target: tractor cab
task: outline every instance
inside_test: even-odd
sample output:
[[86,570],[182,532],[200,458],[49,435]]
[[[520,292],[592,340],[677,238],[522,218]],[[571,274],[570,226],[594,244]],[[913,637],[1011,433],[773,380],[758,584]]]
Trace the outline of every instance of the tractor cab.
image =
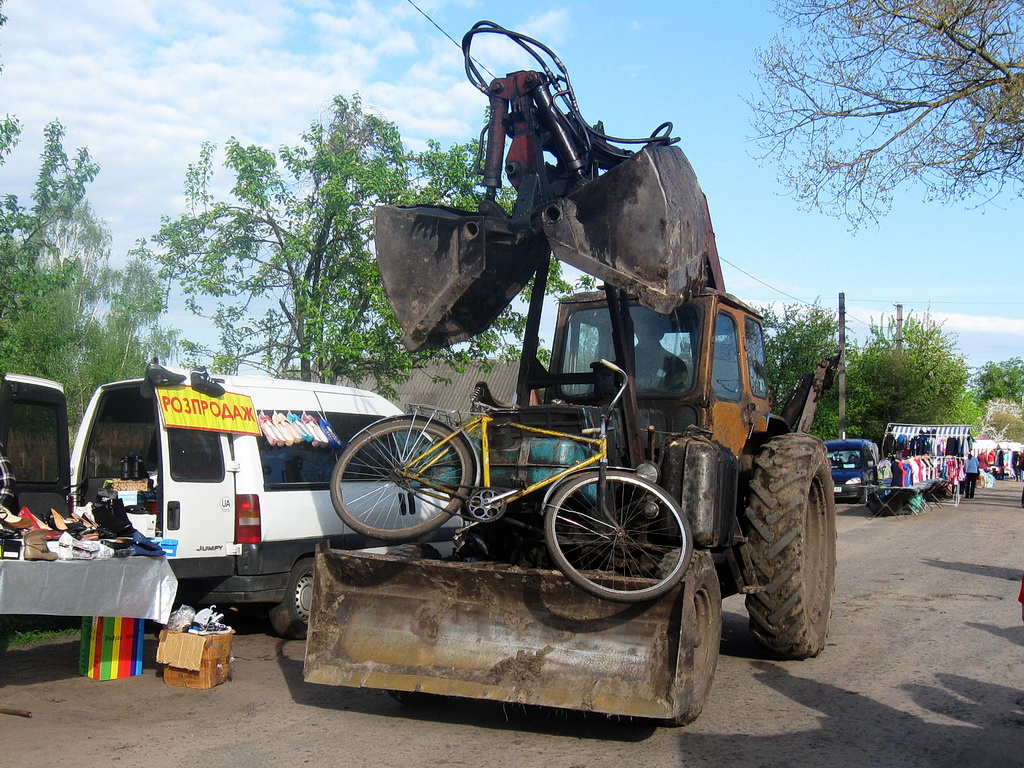
[[[728,294],[708,289],[664,315],[630,301],[626,318],[616,323],[604,292],[581,293],[561,302],[549,373],[557,379],[589,373],[601,358],[615,361],[632,374],[638,432],[647,436],[648,444],[659,434],[680,433],[689,429],[704,430],[739,456],[752,433],[787,430],[783,424],[775,424],[769,412],[763,333],[759,316],[752,309]],[[606,395],[595,382],[557,384],[546,389],[545,401],[587,404],[598,404]],[[629,342],[616,345],[615,325],[623,325],[622,336]]]

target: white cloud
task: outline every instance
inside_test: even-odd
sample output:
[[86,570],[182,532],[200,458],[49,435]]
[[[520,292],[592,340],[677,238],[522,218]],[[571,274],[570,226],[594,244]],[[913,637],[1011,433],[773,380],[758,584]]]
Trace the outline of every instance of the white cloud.
[[[24,124],[23,141],[5,167],[13,192],[25,196],[30,189],[46,123],[57,118],[67,127],[66,149],[87,146],[102,172],[88,193],[96,211],[115,231],[115,256],[157,229],[159,214],[176,214],[186,166],[196,159],[201,141],[222,144],[229,136],[274,147],[293,143],[336,94],[362,93],[366,104],[398,123],[409,144],[421,147],[427,137],[463,141],[476,134],[485,101],[464,80],[460,51],[446,39],[422,35],[423,18],[407,3],[269,2],[208,2],[200,0],[173,4],[157,1],[71,3],[44,0],[5,7],[9,20],[4,29],[2,86],[6,108]],[[415,21],[418,38],[403,26]]]
[[932,311],[930,315],[933,320],[941,325],[944,329],[960,333],[994,333],[1024,337],[1024,319],[1019,319],[995,316],[981,316],[936,312]]

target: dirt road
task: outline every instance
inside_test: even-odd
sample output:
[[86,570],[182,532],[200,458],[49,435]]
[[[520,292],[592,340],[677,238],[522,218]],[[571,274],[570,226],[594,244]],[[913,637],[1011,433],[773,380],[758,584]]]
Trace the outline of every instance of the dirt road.
[[579,714],[509,708],[490,702],[440,700],[425,709],[404,708],[381,692],[306,685],[302,679],[303,643],[269,638],[259,620],[236,616],[234,680],[206,692],[168,686],[156,675],[154,638],[147,637],[144,675],[122,681],[96,682],[77,675],[78,640],[54,642],[0,652],[0,706],[33,711],[31,720],[0,714],[0,764],[7,766],[214,766],[274,766],[501,766],[559,768],[702,766],[758,768],[891,766],[987,768],[1024,766],[1024,627],[1016,599],[1024,556],[1024,511],[1020,507],[1021,484],[1002,482],[967,502],[928,510],[920,516],[872,518],[863,506],[839,506],[839,570],[830,644],[817,660],[779,663],[761,658],[749,636],[741,598],[727,600],[722,656],[711,700],[699,721],[684,729],[667,729]]

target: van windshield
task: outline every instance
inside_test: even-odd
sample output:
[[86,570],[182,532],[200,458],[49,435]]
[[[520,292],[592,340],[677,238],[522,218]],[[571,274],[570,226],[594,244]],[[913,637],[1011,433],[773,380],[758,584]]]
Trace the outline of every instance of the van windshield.
[[849,469],[854,470],[863,468],[862,458],[859,452],[847,450],[834,450],[829,452],[829,458],[832,469]]

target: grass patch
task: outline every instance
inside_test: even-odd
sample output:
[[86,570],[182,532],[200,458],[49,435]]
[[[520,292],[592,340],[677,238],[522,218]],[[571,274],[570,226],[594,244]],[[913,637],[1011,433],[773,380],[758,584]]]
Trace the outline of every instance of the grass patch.
[[6,615],[0,615],[0,650],[52,638],[68,636],[79,633],[81,628],[81,617],[22,615]]

